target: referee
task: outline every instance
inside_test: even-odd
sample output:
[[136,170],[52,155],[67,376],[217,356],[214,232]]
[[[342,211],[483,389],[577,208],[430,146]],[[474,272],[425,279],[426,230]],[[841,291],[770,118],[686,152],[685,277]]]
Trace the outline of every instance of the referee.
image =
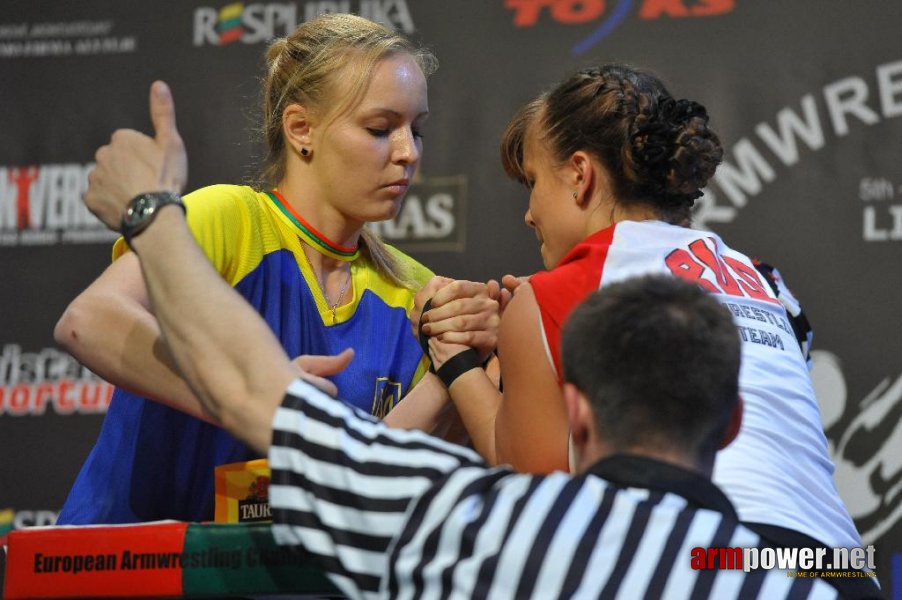
[[[708,480],[717,447],[738,429],[742,403],[737,402],[739,341],[729,313],[700,289],[675,278],[643,278],[612,286],[592,297],[573,314],[564,333],[565,396],[579,474],[524,475],[503,467],[489,468],[476,453],[415,431],[394,430],[326,395],[304,379],[317,380],[291,363],[265,323],[214,271],[192,238],[176,195],[186,178],[184,149],[175,127],[174,108],[167,88],[157,83],[150,106],[157,137],[117,136],[101,150],[84,201],[113,230],[123,226],[137,255],[167,344],[184,375],[213,417],[256,450],[269,453],[274,534],[278,543],[302,547],[346,595],[364,598],[517,598],[598,597],[836,598],[835,590],[819,579],[792,578],[779,571],[723,569],[691,570],[693,549],[754,547],[762,540],[740,524],[728,499]],[[352,352],[308,361],[308,369],[322,376],[345,366]]]

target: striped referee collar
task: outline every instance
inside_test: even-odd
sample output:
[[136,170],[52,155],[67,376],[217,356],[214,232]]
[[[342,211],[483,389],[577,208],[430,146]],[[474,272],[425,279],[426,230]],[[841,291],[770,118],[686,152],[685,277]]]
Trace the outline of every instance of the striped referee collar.
[[723,492],[708,478],[700,474],[669,463],[648,457],[630,454],[617,454],[602,459],[592,465],[586,472],[593,474],[621,487],[632,487],[676,494],[684,498],[694,505],[719,512],[738,521],[738,516],[732,504]]

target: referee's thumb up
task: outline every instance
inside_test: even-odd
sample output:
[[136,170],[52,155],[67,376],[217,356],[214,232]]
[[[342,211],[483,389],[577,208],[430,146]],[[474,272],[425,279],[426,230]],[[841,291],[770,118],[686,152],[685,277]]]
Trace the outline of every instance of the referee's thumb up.
[[168,85],[162,81],[155,81],[151,86],[149,102],[151,119],[154,129],[154,139],[158,147],[163,152],[163,170],[161,183],[166,190],[181,191],[187,179],[187,157],[184,146],[176,125],[175,107],[171,91]]
[[167,84],[162,81],[156,81],[151,85],[150,104],[150,114],[155,133],[155,138],[158,143],[164,143],[173,135],[178,136],[178,132],[176,127],[175,110],[174,103],[171,92]]

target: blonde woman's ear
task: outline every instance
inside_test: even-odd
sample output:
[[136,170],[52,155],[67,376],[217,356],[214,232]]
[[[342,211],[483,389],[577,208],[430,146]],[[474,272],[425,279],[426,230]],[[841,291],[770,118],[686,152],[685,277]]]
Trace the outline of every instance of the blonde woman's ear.
[[282,114],[282,128],[286,143],[296,149],[303,156],[310,156],[312,138],[311,140],[312,125],[309,113],[306,108],[301,105],[295,103],[287,105]]

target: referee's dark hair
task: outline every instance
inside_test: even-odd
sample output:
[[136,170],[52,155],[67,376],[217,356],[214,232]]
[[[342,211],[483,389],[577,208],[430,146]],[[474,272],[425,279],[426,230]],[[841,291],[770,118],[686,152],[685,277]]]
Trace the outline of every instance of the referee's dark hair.
[[699,286],[671,276],[654,275],[636,278],[610,285],[593,294],[572,313],[563,330],[562,358],[565,381],[572,384],[589,399],[593,409],[599,437],[617,451],[639,448],[680,451],[699,459],[714,454],[722,440],[738,397],[738,378],[740,363],[740,339],[729,312]]

